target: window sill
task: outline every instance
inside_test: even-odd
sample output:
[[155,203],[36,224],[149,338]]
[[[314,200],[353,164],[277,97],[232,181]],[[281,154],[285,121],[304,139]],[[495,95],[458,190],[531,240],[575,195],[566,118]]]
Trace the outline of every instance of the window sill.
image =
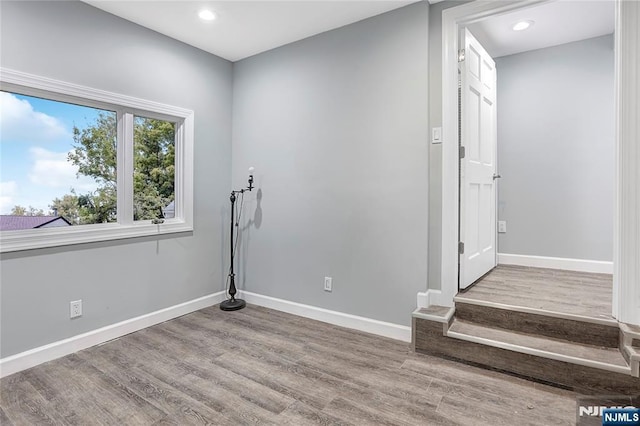
[[114,224],[81,225],[72,227],[10,231],[0,231],[0,252],[3,253],[70,245],[141,237],[176,233],[189,232],[193,231],[193,225],[178,219],[167,219],[163,224],[153,224],[147,221],[129,225]]

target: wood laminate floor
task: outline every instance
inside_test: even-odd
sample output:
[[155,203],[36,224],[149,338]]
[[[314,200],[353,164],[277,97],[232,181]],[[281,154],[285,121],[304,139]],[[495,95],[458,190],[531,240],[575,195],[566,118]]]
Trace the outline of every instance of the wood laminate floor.
[[498,265],[495,269],[481,279],[468,290],[460,295],[466,298],[505,304],[539,309],[588,317],[612,319],[612,274],[598,274],[538,268],[516,266]]
[[240,311],[224,313],[214,306],[4,378],[0,382],[0,422],[1,426],[50,424],[67,425],[233,425],[256,424],[281,425],[432,425],[449,424],[474,425],[575,425],[576,394],[491,371],[433,357],[411,353],[407,344],[255,306]]

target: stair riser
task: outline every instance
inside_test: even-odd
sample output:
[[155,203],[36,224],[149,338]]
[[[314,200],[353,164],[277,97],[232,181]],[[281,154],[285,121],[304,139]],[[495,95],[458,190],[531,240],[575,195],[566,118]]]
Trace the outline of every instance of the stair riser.
[[498,328],[548,337],[572,341],[578,343],[615,348],[619,346],[619,328],[605,325],[528,313],[471,304],[456,301],[456,317],[461,320]]
[[499,370],[573,389],[579,392],[587,394],[599,393],[628,394],[640,394],[640,379],[626,375],[540,357],[447,337],[443,335],[442,324],[414,318],[415,336],[414,348],[416,352],[445,357],[483,366],[487,368]]

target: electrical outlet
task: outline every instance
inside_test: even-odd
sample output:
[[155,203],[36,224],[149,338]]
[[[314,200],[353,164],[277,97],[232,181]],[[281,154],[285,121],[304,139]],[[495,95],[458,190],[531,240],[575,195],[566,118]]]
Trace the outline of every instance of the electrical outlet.
[[324,291],[331,292],[332,290],[332,278],[330,277],[325,277],[324,280]]
[[76,318],[82,316],[82,300],[79,300],[75,301],[71,301],[70,304],[70,317],[71,319]]
[[498,221],[498,232],[501,233],[505,233],[507,232],[506,225],[506,221]]

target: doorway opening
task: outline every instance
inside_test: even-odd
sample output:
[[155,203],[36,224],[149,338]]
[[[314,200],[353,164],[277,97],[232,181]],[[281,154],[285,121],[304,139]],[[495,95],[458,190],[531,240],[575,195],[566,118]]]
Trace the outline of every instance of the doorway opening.
[[[613,33],[615,28],[615,4],[610,1],[584,3],[556,1],[482,20],[466,26],[460,33],[459,45],[460,105],[459,109],[461,154],[460,165],[460,239],[464,244],[460,259],[459,290],[464,291],[476,286],[466,297],[482,297],[495,302],[521,303],[531,307],[601,318],[611,318],[613,241],[615,122]],[[583,294],[598,295],[597,299],[583,298]]]
[[[636,264],[637,251],[640,246],[637,235],[630,235],[620,230],[627,228],[636,229],[631,220],[637,220],[640,215],[637,205],[621,201],[622,196],[638,199],[638,194],[631,194],[628,184],[635,188],[637,177],[627,169],[629,162],[638,167],[640,156],[634,155],[630,158],[623,156],[624,152],[635,154],[634,140],[637,130],[628,115],[636,110],[637,106],[631,99],[634,95],[621,87],[629,84],[629,76],[635,77],[639,66],[637,55],[630,56],[623,54],[639,44],[638,35],[629,30],[640,17],[640,9],[637,5],[615,1],[615,103],[614,126],[616,130],[613,144],[615,155],[615,182],[612,232],[614,249],[612,255],[613,285],[611,315],[619,320],[636,324],[640,322],[640,292],[634,280],[640,273]],[[446,141],[458,140],[457,90],[458,49],[461,30],[491,17],[501,16],[551,3],[544,1],[529,1],[513,4],[495,4],[480,2],[460,6],[443,11],[443,196],[441,304],[452,306],[452,299],[458,291],[458,265],[461,242],[465,243],[465,250],[470,248],[457,227],[460,222],[462,229],[465,212],[458,212],[460,194],[460,207],[464,205],[463,192],[458,185],[463,181],[462,168],[459,164],[460,151],[458,146]],[[479,198],[472,195],[468,204]],[[607,262],[607,260],[592,259],[598,262]],[[537,256],[553,258],[555,256]],[[498,216],[500,212],[496,204]]]

